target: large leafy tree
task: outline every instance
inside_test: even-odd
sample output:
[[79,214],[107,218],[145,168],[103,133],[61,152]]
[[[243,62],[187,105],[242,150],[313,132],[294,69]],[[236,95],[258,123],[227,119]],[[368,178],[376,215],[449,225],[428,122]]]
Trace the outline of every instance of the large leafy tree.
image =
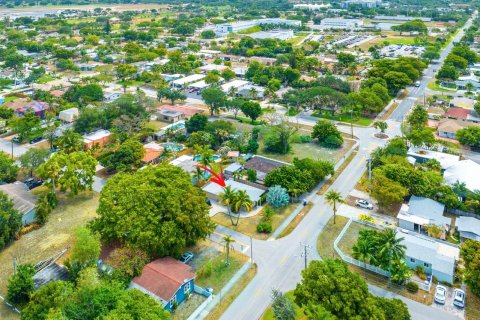
[[28,138],[30,134],[34,131],[34,129],[38,128],[40,124],[40,118],[32,112],[27,112],[23,117],[19,117],[15,118],[10,121],[10,125],[13,131],[18,134],[19,140],[23,141]]
[[3,249],[7,245],[12,242],[20,229],[22,225],[20,213],[14,209],[12,200],[4,193],[0,191],[0,249]]
[[194,244],[197,240],[205,238],[212,232],[214,226],[208,215],[209,207],[206,203],[206,195],[192,184],[190,176],[180,168],[167,164],[163,164],[157,167],[150,167],[137,172],[133,175],[120,173],[108,181],[101,194],[99,207],[97,211],[99,216],[91,224],[92,229],[99,232],[102,238],[107,241],[120,241],[130,245],[134,248],[139,248],[154,256],[179,255],[184,246]]
[[469,286],[471,290],[475,295],[480,296],[480,242],[468,239],[464,242],[461,247],[461,256],[464,261],[465,265],[465,272],[464,277],[465,281]]
[[186,97],[181,91],[170,88],[162,88],[157,91],[157,98],[159,101],[163,99],[165,99],[170,100],[172,105],[174,105],[176,101],[183,100],[187,99],[186,98]]
[[319,143],[329,146],[337,147],[343,145],[343,138],[340,132],[333,123],[327,120],[319,120],[313,128],[312,137],[313,139],[317,139]]
[[130,139],[122,143],[119,148],[110,155],[105,158],[101,161],[109,170],[124,171],[130,171],[135,168],[139,167],[143,158],[145,154],[145,150],[142,143],[134,139]]
[[480,127],[478,126],[468,126],[457,131],[456,136],[457,139],[461,144],[466,145],[473,147],[480,147]]
[[185,122],[185,127],[188,133],[192,133],[198,131],[203,131],[205,128],[208,122],[208,118],[207,116],[203,114],[197,113]]
[[[351,272],[343,261],[337,260],[327,259],[323,261],[312,261],[308,267],[302,271],[302,281],[296,287],[294,291],[295,301],[298,305],[303,307],[309,315],[316,315],[312,318],[321,319],[385,319],[384,312],[372,295],[368,293],[368,288],[366,282],[357,274]],[[321,313],[322,317],[318,317]]]
[[310,171],[303,169],[296,168],[295,166],[283,166],[273,170],[266,175],[265,180],[265,185],[268,187],[278,185],[288,190],[289,194],[293,196],[302,194],[308,191],[315,186],[315,182]]
[[35,269],[33,265],[29,264],[22,264],[17,266],[15,274],[11,276],[8,281],[7,296],[7,301],[16,304],[20,304],[28,302],[30,298],[30,294],[34,291],[34,283],[33,276],[35,273]]
[[206,89],[202,91],[201,95],[203,100],[210,110],[210,111],[211,116],[215,115],[214,114],[219,112],[219,110],[225,106],[226,98],[226,96],[222,89],[218,87],[214,86]]
[[21,316],[22,320],[42,320],[46,319],[51,309],[61,308],[68,300],[74,289],[71,283],[63,281],[53,281],[32,293],[30,302],[22,311]]
[[242,112],[248,117],[252,120],[252,125],[256,119],[262,114],[262,111],[261,107],[259,103],[250,101],[246,101],[241,107]]
[[18,172],[18,168],[15,163],[15,160],[11,159],[9,155],[2,151],[0,151],[0,181],[7,182],[12,182],[16,180],[17,172]]
[[70,278],[74,281],[78,281],[79,273],[86,268],[95,266],[99,256],[101,247],[98,235],[94,234],[86,228],[80,228],[76,230],[75,237],[75,242],[72,249],[71,255],[67,261],[66,265],[70,273]]
[[73,195],[77,195],[80,191],[91,190],[93,183],[93,177],[96,170],[97,160],[88,152],[75,152],[68,154],[61,152],[57,153],[37,169],[37,175],[45,180],[47,185],[51,187],[53,192],[58,186],[63,193],[68,191]]
[[19,157],[19,161],[20,161],[22,167],[28,170],[31,176],[33,172],[35,169],[46,161],[50,154],[50,151],[47,149],[31,148],[25,153]]
[[407,119],[408,124],[410,125],[412,129],[420,129],[426,126],[426,125],[428,121],[428,114],[426,110],[426,109],[419,105],[416,105],[410,114]]

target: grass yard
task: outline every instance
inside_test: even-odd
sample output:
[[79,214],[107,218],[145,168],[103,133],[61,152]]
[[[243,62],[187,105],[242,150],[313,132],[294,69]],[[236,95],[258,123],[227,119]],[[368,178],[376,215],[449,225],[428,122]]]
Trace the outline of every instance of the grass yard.
[[[232,226],[230,219],[228,215],[224,213],[218,213],[211,218],[217,224],[225,226],[231,229],[249,236],[252,236],[253,238],[265,240],[271,235],[268,234],[256,232],[256,227],[262,218],[262,212],[259,212],[258,214],[252,217],[240,219],[238,225],[239,226]],[[294,203],[282,208],[274,209],[275,213],[272,217],[272,232],[276,230],[280,225],[294,210],[298,204]],[[269,206],[267,204],[265,207]],[[264,208],[262,211],[266,209]]]
[[230,305],[250,282],[255,276],[257,271],[256,266],[257,265],[253,265],[239,280],[231,289],[226,296],[221,299],[220,303],[216,305],[216,306],[208,315],[208,319],[216,320],[220,318]]
[[[16,257],[18,263],[37,263],[52,256],[64,249],[72,243],[74,231],[77,227],[84,226],[96,216],[96,210],[98,206],[98,195],[94,192],[86,192],[74,197],[70,197],[62,194],[58,196],[59,202],[57,207],[51,214],[48,221],[44,226],[25,235],[0,252],[0,295],[5,296],[8,280],[13,272],[12,267],[12,257]],[[17,319],[18,317],[0,302],[0,319]],[[64,261],[65,255],[60,260]]]
[[348,218],[341,216],[337,215],[335,225],[333,222],[333,216],[327,223],[320,234],[317,241],[317,250],[319,254],[322,258],[336,258],[336,253],[333,246],[334,242],[338,235],[341,231],[348,221]]
[[123,81],[119,81],[116,83],[120,85],[124,86],[122,85],[130,86],[134,86],[143,85],[144,83],[143,81],[131,80],[127,80]]
[[248,257],[232,250],[230,252],[230,264],[227,266],[225,262],[226,257],[224,252],[215,251],[212,255],[206,255],[202,257],[201,261],[197,262],[202,266],[196,271],[197,275],[195,281],[196,284],[204,288],[208,286],[214,289],[214,293],[218,293],[241,267],[248,261]]
[[431,90],[442,92],[446,92],[449,93],[457,91],[455,90],[457,89],[453,88],[451,90],[440,87],[440,85],[435,81],[437,80],[433,79],[427,84],[427,87]]
[[287,40],[285,41],[289,43],[290,43],[294,46],[300,45],[298,44],[306,37],[304,36],[296,36]]
[[170,123],[160,121],[156,120],[150,120],[146,125],[147,128],[150,128],[156,131],[159,130],[160,130],[170,124]]
[[[285,295],[289,300],[293,302],[294,306],[295,314],[295,320],[307,320],[308,318],[304,315],[303,310],[303,309],[294,303],[294,298],[293,291],[290,291],[285,293]],[[262,316],[261,320],[275,320],[273,310],[271,306],[269,306]]]
[[5,98],[5,103],[6,103],[17,100],[18,99],[20,98],[16,96],[8,96],[6,97]]
[[352,222],[339,243],[339,247],[342,251],[343,253],[351,256],[352,252],[352,249],[358,239],[359,233],[362,230],[370,229],[371,230],[378,230],[363,224],[355,222]]
[[[317,112],[313,113],[312,116],[325,119],[338,121],[348,123],[352,123],[352,120],[350,114],[346,113],[340,114],[333,116],[331,114],[323,113],[317,111]],[[353,118],[353,124],[361,126],[368,126],[372,123],[374,119],[369,118],[361,116],[358,116]]]
[[466,313],[466,319],[469,320],[480,319],[480,297],[475,296],[471,291],[469,287],[467,285],[466,296],[466,305],[465,309]]
[[54,80],[57,79],[49,75],[47,75],[45,74],[41,76],[36,82],[36,83],[40,84],[44,84]]

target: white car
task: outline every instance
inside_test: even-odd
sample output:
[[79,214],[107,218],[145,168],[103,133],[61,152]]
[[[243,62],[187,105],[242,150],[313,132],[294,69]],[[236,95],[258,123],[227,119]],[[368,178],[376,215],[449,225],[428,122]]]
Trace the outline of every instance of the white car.
[[365,200],[356,200],[356,206],[358,206],[366,209],[373,210],[373,205],[367,201]]
[[445,304],[447,291],[447,288],[443,286],[439,285],[436,287],[434,299],[435,301],[436,302],[440,304]]
[[453,301],[453,305],[454,305],[460,308],[464,308],[465,304],[465,293],[463,290],[459,289],[455,289],[454,292],[453,297],[454,297]]

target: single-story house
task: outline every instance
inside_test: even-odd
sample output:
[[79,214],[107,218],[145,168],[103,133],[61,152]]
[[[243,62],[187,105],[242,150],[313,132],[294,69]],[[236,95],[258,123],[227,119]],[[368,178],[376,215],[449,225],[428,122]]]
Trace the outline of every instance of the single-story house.
[[439,152],[416,147],[412,147],[407,151],[407,156],[410,156],[416,159],[416,162],[420,163],[424,163],[431,159],[437,160],[440,164],[443,170],[444,170],[451,165],[459,161],[460,161],[460,156],[456,155]]
[[27,225],[33,223],[35,220],[35,207],[37,198],[28,188],[24,183],[18,181],[13,183],[8,184],[0,185],[0,191],[5,193],[13,202],[13,207],[21,214],[22,218],[22,224]]
[[452,119],[459,119],[466,120],[470,114],[471,111],[468,109],[463,108],[459,107],[451,107],[445,112],[444,117]]
[[426,274],[433,275],[440,281],[444,281],[451,284],[454,282],[455,268],[456,263],[459,259],[460,251],[458,247],[430,238],[421,235],[408,233],[409,232],[400,230],[397,234],[397,238],[403,238],[402,244],[406,246],[406,264],[412,269],[421,266]]
[[[244,190],[248,195],[250,199],[254,204],[256,206],[261,204],[261,197],[266,191],[266,190],[240,182],[231,179],[225,181],[226,186],[230,186],[232,190]],[[225,190],[221,186],[212,182],[207,183],[202,189],[206,192],[208,197],[212,200],[217,201],[219,200],[219,195]]]
[[229,165],[223,170],[223,171],[226,176],[233,176],[234,173],[242,169],[242,165],[238,163],[233,163]]
[[156,142],[153,141],[149,143],[144,145],[145,154],[142,160],[142,162],[147,163],[155,163],[159,158],[163,152],[163,147],[156,143]]
[[140,290],[153,298],[163,304],[164,308],[171,311],[179,304],[183,302],[194,290],[194,282],[195,274],[191,271],[189,266],[171,257],[165,257],[156,260],[146,265],[143,269],[141,275],[134,278],[129,287]]
[[457,181],[465,183],[466,188],[471,191],[480,190],[480,165],[473,161],[469,159],[456,162],[447,167],[444,172],[443,175],[446,182],[451,185],[455,184]]
[[[179,121],[183,119],[188,119],[194,115],[198,113],[204,113],[204,109],[193,106],[185,105],[163,105],[157,108],[157,112],[164,111],[166,110],[169,111],[181,113],[183,114],[182,119],[178,120]],[[158,119],[161,120],[161,118]]]
[[15,110],[15,113],[20,116],[24,116],[27,112],[32,112],[41,119],[43,120],[45,118],[45,114],[48,109],[49,109],[49,105],[47,103],[39,101],[34,101],[30,103],[29,104]]
[[183,119],[185,115],[182,112],[165,109],[164,109],[157,112],[157,120],[173,123],[177,122]]
[[478,241],[480,241],[480,220],[474,217],[472,217],[458,216],[455,224],[461,240],[470,239]]
[[52,263],[38,272],[33,276],[35,290],[37,290],[43,286],[51,282],[60,280],[64,281],[68,281],[69,277],[69,274],[67,269],[55,263]]
[[62,110],[59,114],[59,119],[63,121],[63,122],[67,122],[69,123],[74,122],[77,117],[79,116],[79,112],[78,108],[69,108],[71,109]]
[[110,131],[102,129],[101,129],[91,133],[87,134],[83,136],[86,150],[90,149],[94,146],[98,145],[98,146],[102,147],[107,143],[110,141],[111,133]]
[[257,181],[264,181],[265,177],[268,173],[274,169],[278,168],[285,165],[291,165],[288,163],[284,162],[265,157],[261,156],[255,155],[246,162],[244,166],[245,169],[254,169],[257,173]]
[[448,231],[451,225],[451,219],[444,216],[443,214],[445,210],[445,205],[431,199],[422,197],[412,196],[408,204],[403,204],[397,216],[399,222],[398,226],[403,229],[420,233],[425,232],[424,226],[433,224],[439,226],[443,231]]
[[466,127],[469,126],[475,125],[474,123],[455,119],[443,119],[441,120],[440,120],[438,125],[437,130],[439,136],[444,138],[455,139],[456,137],[456,132],[461,129]]

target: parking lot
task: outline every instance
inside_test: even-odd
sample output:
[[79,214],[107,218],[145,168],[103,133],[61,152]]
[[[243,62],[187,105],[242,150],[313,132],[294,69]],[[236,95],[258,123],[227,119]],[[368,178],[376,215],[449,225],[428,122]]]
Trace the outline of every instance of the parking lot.
[[383,48],[381,50],[382,55],[390,57],[400,57],[404,56],[417,57],[421,56],[425,50],[425,48],[416,46],[397,44],[399,45],[390,45]]
[[432,307],[439,309],[454,315],[458,317],[460,319],[465,319],[465,314],[464,309],[460,308],[457,307],[453,305],[453,294],[454,288],[446,287],[447,288],[447,292],[446,301],[444,305],[434,302],[432,303]]

